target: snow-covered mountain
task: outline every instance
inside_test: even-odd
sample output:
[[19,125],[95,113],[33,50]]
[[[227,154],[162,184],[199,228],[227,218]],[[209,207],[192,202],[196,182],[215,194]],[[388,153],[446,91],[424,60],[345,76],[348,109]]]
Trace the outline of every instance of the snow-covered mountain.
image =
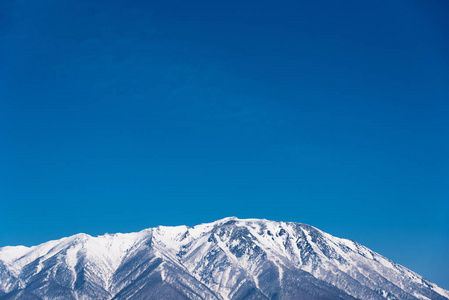
[[32,247],[17,246],[0,248],[0,299],[223,299],[449,299],[449,292],[405,268],[353,241],[332,236],[309,225],[253,219],[242,220],[233,217],[206,224],[202,224],[191,228],[186,226],[149,228],[137,233],[104,235],[96,237],[80,234]]

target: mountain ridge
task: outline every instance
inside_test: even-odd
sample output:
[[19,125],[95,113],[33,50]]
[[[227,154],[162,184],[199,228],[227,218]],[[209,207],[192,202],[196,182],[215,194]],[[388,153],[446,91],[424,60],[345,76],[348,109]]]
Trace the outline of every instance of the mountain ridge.
[[9,246],[0,248],[0,299],[228,299],[438,299],[449,299],[449,292],[410,270],[392,261],[354,241],[335,237],[307,224],[256,219],[239,219],[235,217],[228,217],[223,219],[190,227],[184,225],[176,226],[159,226],[132,233],[103,234],[95,237],[82,233],[30,247],[20,246]]

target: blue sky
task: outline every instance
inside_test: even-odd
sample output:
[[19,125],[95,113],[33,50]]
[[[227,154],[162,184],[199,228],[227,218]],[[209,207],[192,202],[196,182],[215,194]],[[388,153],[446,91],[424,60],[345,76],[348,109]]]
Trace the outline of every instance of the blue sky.
[[262,218],[311,224],[334,235],[355,240],[449,289],[449,120],[449,4],[445,1],[247,1],[114,1],[8,0],[0,4],[0,245],[31,245],[81,232],[97,235],[107,232],[131,232],[158,225],[193,225],[229,216]]

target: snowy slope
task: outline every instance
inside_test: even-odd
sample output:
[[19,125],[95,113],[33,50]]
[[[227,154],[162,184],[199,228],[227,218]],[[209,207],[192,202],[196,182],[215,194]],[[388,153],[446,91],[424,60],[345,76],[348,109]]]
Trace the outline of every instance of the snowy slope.
[[169,227],[161,226],[134,233],[105,235],[96,237],[80,234],[32,247],[17,246],[0,248],[0,299],[234,299],[449,299],[449,291],[445,290],[407,269],[355,242],[331,236],[309,225],[253,219],[242,220],[232,217],[207,224],[203,224],[190,228],[185,226]]

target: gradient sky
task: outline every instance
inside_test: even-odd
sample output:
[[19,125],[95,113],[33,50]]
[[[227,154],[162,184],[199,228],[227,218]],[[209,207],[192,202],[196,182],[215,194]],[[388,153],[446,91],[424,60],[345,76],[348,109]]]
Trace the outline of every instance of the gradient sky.
[[0,246],[24,244],[28,246],[80,232],[96,235],[108,232],[131,232],[159,225],[193,225],[229,216],[262,218],[311,224],[334,235],[355,240],[449,289],[449,17],[449,2],[428,0],[342,1],[189,1],[7,0],[0,3]]

